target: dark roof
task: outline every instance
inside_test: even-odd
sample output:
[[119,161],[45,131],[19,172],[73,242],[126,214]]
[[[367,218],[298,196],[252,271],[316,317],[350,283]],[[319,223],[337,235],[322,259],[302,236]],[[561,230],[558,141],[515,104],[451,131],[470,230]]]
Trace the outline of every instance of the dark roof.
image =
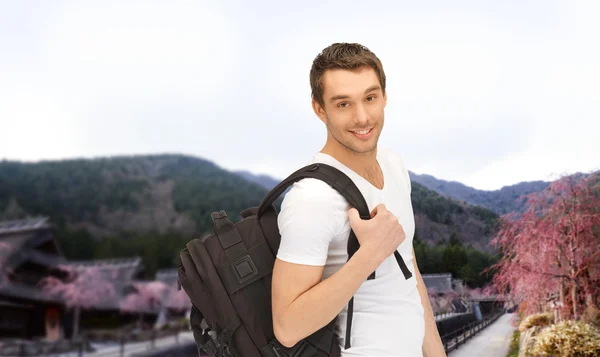
[[27,301],[34,302],[42,302],[58,304],[62,303],[60,299],[58,298],[48,296],[41,291],[38,287],[22,284],[9,283],[0,284],[0,296],[3,296],[20,299]]
[[[0,274],[5,266],[14,269],[20,264],[29,258],[30,254],[39,252],[42,255],[36,255],[37,260],[36,263],[43,265],[50,265],[62,259],[62,253],[57,245],[52,229],[52,225],[48,221],[48,217],[37,217],[24,219],[0,221]],[[35,249],[51,241],[53,241],[56,253],[44,253],[37,249]]]
[[27,224],[23,220],[21,224],[6,224],[13,221],[5,221],[0,223],[3,228],[3,235],[0,235],[0,244],[4,244],[4,249],[0,249],[0,296],[10,297],[32,302],[35,301],[42,302],[61,303],[58,299],[46,296],[42,292],[38,287],[17,282],[12,282],[8,280],[7,272],[11,271],[13,272],[17,271],[19,266],[25,262],[32,262],[42,266],[50,267],[54,265],[63,263],[65,259],[63,255],[44,252],[38,249],[39,246],[55,239],[50,230],[44,229],[49,227],[44,220]]
[[35,230],[25,230],[21,231],[15,230],[10,233],[6,232],[4,235],[0,236],[0,273],[5,268],[9,268],[15,270],[18,266],[26,261],[31,261],[44,266],[50,266],[65,262],[66,260],[56,245],[55,246],[56,252],[45,252],[39,249],[39,247],[49,242],[55,243],[55,239],[51,230],[41,229]]
[[48,217],[37,217],[35,218],[30,218],[18,220],[14,220],[0,221],[0,235],[10,233],[23,232],[45,228],[50,228],[51,226],[48,222]]
[[447,273],[445,274],[422,274],[423,280],[427,289],[434,289],[436,293],[444,293],[448,292],[453,291],[452,286],[452,274]]
[[16,233],[16,234],[3,237],[0,237],[0,270],[5,262],[6,263],[10,256],[19,251],[35,234],[29,233]]
[[0,307],[8,307],[12,309],[12,308],[29,309],[33,308],[34,306],[30,304],[17,303],[12,301],[1,299],[0,300]]

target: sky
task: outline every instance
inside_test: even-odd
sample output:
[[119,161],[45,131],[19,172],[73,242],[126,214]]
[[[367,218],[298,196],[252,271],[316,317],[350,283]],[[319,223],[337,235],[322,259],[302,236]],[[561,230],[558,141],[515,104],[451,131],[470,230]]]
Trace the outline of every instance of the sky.
[[370,48],[382,61],[388,81],[384,131],[379,142],[399,154],[410,171],[459,182],[479,189],[492,190],[523,181],[556,179],[559,175],[600,169],[600,46],[596,45],[600,34],[600,1],[391,1],[383,2],[319,1],[286,2],[278,1],[0,1],[0,159],[30,161],[162,153],[178,153],[203,157],[228,170],[247,170],[283,178],[308,162],[325,144],[326,128],[311,110],[309,73],[313,58],[333,42],[358,42]]

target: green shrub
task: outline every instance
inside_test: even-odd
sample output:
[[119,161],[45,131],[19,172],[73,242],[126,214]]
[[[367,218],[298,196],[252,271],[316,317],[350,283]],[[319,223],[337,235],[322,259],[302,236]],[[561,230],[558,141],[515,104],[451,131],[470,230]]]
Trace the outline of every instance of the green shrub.
[[520,331],[516,330],[515,330],[512,337],[511,342],[509,349],[509,351],[507,357],[518,357],[519,353],[519,351]]

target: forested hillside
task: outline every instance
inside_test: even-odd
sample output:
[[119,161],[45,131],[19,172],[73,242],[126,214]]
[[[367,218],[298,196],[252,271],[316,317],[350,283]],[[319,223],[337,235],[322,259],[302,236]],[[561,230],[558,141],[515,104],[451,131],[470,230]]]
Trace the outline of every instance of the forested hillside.
[[[258,205],[268,191],[266,187],[237,173],[230,172],[205,159],[181,155],[146,155],[25,163],[10,161],[0,161],[0,219],[9,219],[37,215],[48,216],[57,228],[57,234],[65,254],[71,259],[88,259],[141,255],[149,275],[159,268],[171,267],[178,262],[178,253],[188,240],[203,235],[211,229],[210,212],[224,210],[236,221],[242,209]],[[464,204],[445,197],[417,183],[413,183],[413,203],[417,225],[418,240],[433,247],[450,242],[452,237],[466,247],[470,245],[477,250],[489,250],[488,244],[497,215],[488,210]]]

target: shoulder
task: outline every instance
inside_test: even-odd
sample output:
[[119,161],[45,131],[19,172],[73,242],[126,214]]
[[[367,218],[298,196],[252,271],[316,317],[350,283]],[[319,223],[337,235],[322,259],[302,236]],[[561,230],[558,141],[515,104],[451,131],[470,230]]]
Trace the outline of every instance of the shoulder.
[[278,226],[281,237],[277,257],[282,260],[298,264],[315,265],[321,266],[326,264],[330,242],[339,235],[347,216],[346,203],[343,197],[327,184],[320,180],[312,178],[305,178],[293,184],[289,192],[284,196],[278,216]]
[[284,197],[282,204],[282,208],[291,209],[295,208],[299,209],[304,208],[309,208],[321,211],[336,208],[341,209],[345,204],[345,199],[334,189],[328,184],[320,180],[313,178],[305,178],[293,184],[289,191]]
[[343,222],[346,213],[347,203],[343,196],[326,183],[320,180],[312,178],[305,178],[293,184],[282,200],[280,216],[280,223],[284,224],[289,221],[293,216],[293,221],[300,223],[307,223],[314,222],[327,223],[333,233],[337,230]]

